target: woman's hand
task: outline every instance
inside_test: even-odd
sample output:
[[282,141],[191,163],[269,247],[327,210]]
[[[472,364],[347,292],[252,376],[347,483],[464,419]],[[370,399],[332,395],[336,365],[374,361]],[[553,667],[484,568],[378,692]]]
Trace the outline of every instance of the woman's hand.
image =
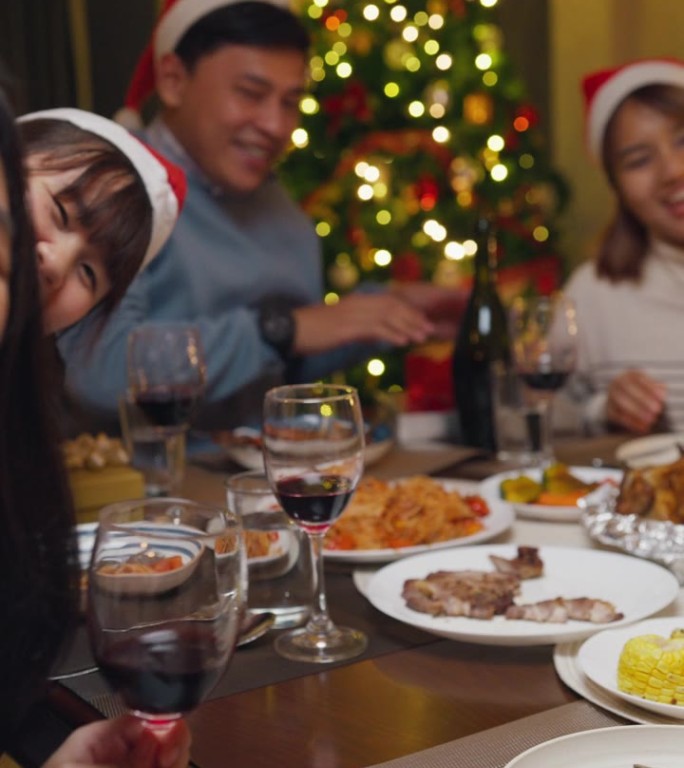
[[99,721],[79,728],[73,732],[42,768],[187,768],[191,738],[187,724],[182,720],[174,722],[167,732],[159,735],[144,727],[140,720],[128,714],[115,719]]
[[606,408],[606,418],[610,423],[621,427],[635,433],[644,434],[651,431],[663,411],[665,405],[666,389],[665,385],[653,379],[641,371],[635,370],[629,370],[614,378],[609,386]]

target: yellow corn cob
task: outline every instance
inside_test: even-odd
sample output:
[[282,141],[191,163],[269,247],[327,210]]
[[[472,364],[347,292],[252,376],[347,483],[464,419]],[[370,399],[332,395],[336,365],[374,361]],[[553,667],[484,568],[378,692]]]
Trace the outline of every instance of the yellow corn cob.
[[627,641],[620,655],[618,666],[618,687],[621,691],[653,701],[668,704],[684,705],[684,633],[680,630],[675,630],[668,639],[655,634],[638,636]]

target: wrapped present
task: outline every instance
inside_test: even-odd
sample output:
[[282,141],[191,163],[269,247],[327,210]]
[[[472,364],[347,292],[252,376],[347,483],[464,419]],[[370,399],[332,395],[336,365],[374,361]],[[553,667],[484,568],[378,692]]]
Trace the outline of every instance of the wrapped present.
[[415,348],[408,353],[405,360],[405,376],[407,397],[406,411],[447,411],[452,409],[454,404],[453,393],[452,358],[453,344],[446,342],[431,342]]
[[123,500],[141,498],[145,497],[145,487],[143,474],[129,465],[129,458],[120,440],[101,434],[95,436],[84,434],[74,440],[66,441],[63,445],[63,453],[74,503],[78,523],[96,521],[99,510],[108,504]]

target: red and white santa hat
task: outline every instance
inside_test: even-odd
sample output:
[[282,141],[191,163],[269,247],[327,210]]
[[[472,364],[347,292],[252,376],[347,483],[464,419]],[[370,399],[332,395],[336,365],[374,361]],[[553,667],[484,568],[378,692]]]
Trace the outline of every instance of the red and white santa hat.
[[[173,51],[184,35],[192,26],[202,18],[217,9],[235,4],[245,0],[165,0],[161,14],[153,31],[151,40],[139,58],[124,99],[124,107],[113,116],[116,121],[131,129],[141,128],[140,109],[155,90],[155,63],[165,54]],[[291,0],[260,0],[287,10]]]
[[586,132],[587,144],[591,155],[597,160],[601,158],[604,135],[608,122],[622,101],[636,90],[644,86],[658,84],[678,86],[684,88],[684,63],[674,59],[654,58],[639,60],[614,68],[601,70],[588,75],[583,79],[582,86],[585,100],[586,116]]
[[19,123],[42,119],[58,120],[68,122],[81,129],[103,138],[122,152],[131,162],[141,179],[148,196],[152,210],[152,228],[150,240],[140,269],[147,265],[160,250],[171,233],[184,203],[187,187],[185,175],[181,169],[133,135],[125,128],[113,121],[94,113],[74,108],[58,108],[29,113],[18,118]]

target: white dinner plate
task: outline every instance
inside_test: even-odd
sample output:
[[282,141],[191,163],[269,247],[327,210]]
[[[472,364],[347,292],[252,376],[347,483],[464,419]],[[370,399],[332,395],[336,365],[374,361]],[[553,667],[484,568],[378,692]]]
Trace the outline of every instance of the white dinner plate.
[[[401,594],[405,580],[425,577],[431,572],[441,570],[467,570],[494,571],[488,555],[495,554],[507,558],[515,557],[518,547],[513,544],[457,548],[405,558],[381,568],[371,579],[366,592],[368,600],[380,611],[400,621],[440,636],[479,644],[516,646],[553,644],[587,637],[603,629],[608,625],[573,620],[563,624],[513,620],[498,616],[488,621],[463,617],[433,616],[410,609]],[[673,601],[679,592],[679,585],[674,575],[663,567],[647,561],[617,553],[575,548],[541,547],[539,552],[544,564],[543,577],[521,581],[521,593],[514,601],[519,604],[563,597],[568,598],[590,597],[611,602],[624,616],[609,625],[615,627],[635,622],[653,614]]]
[[[243,443],[222,443],[221,448],[229,458],[246,469],[257,470],[264,470],[262,449],[258,446],[247,442]],[[364,462],[366,466],[371,466],[385,456],[391,449],[394,443],[393,439],[385,439],[366,443],[364,454]],[[246,437],[259,438],[261,433],[256,429],[245,427],[235,429],[233,435]]]
[[630,626],[617,629],[611,629],[598,633],[584,642],[578,653],[578,663],[584,674],[593,682],[611,694],[631,704],[673,719],[684,720],[684,706],[656,702],[622,692],[617,685],[617,673],[619,657],[626,642],[631,638],[646,634],[654,634],[669,637],[673,630],[684,628],[684,618],[671,617],[646,620]]
[[681,768],[684,762],[684,728],[673,725],[612,726],[611,727],[575,733],[547,741],[526,751],[508,763],[504,768],[632,768],[636,763],[653,768]]
[[620,445],[616,450],[615,454],[617,459],[633,468],[671,463],[682,457],[682,453],[678,446],[684,446],[684,433],[669,433],[663,434],[650,435],[628,441]]
[[[560,643],[555,646],[553,658],[555,669],[562,682],[580,696],[603,709],[633,722],[643,724],[676,724],[681,728],[681,720],[662,715],[632,704],[611,694],[605,689],[592,682],[584,673],[579,664],[578,653],[585,639],[577,641]],[[672,606],[666,610],[669,612],[677,609]]]
[[[581,509],[578,505],[568,506],[547,505],[532,503],[516,503],[503,501],[501,497],[501,484],[504,480],[525,475],[536,481],[541,483],[542,469],[531,469],[527,470],[515,470],[496,474],[482,481],[479,492],[489,504],[492,499],[511,506],[519,517],[533,519],[558,522],[573,522],[579,520],[581,516]],[[604,482],[611,481],[617,483],[621,481],[623,473],[619,470],[589,467],[570,466],[569,472],[584,482]]]
[[[324,549],[324,555],[327,560],[357,564],[379,564],[391,562],[397,559],[432,551],[466,546],[490,540],[511,527],[515,518],[513,510],[499,499],[489,503],[490,514],[480,519],[485,528],[471,535],[434,543],[397,548],[354,550],[340,550]],[[457,491],[465,495],[476,493],[478,488],[471,483],[439,478],[432,478],[449,491]]]

